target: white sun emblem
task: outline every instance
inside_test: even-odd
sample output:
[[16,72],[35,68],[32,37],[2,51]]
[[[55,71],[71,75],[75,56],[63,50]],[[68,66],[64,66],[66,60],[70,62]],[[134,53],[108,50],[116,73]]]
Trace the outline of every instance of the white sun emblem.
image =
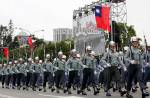
[[95,10],[97,11],[95,12],[100,13],[100,10],[98,9]]

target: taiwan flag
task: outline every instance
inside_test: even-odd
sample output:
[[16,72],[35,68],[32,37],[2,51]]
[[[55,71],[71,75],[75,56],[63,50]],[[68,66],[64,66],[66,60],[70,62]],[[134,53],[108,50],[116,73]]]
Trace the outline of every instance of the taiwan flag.
[[33,46],[32,39],[29,35],[28,39],[28,43],[31,49]]
[[97,28],[102,29],[106,31],[110,31],[109,32],[111,31],[110,22],[110,7],[106,6],[95,6],[95,16]]
[[3,49],[4,57],[8,58],[9,56],[9,52],[8,47],[3,48],[4,50]]

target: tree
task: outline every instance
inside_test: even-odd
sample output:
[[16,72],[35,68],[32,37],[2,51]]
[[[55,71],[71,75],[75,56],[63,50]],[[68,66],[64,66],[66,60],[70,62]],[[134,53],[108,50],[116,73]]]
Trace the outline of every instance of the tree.
[[136,36],[136,32],[133,27],[134,26],[127,26],[126,24],[122,23],[118,23],[114,22],[113,25],[113,35],[114,39],[113,37],[114,40],[118,45],[119,50],[122,50],[123,47],[127,45],[129,45],[130,38],[133,36]]

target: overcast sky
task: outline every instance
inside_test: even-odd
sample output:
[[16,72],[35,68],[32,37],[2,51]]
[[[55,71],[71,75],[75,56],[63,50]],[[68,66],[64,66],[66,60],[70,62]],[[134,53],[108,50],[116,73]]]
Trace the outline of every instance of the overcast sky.
[[[47,40],[51,40],[53,39],[53,35],[52,32],[53,28],[60,28],[58,27],[65,28],[72,28],[72,14],[74,9],[79,9],[77,8],[82,7],[86,4],[90,4],[93,1],[98,1],[96,0],[0,0],[0,24],[7,25],[10,19],[12,19],[15,27],[21,27],[31,32],[38,31],[44,28],[45,32],[38,32],[38,34],[37,35],[42,38],[44,33],[44,38]],[[150,0],[127,0],[128,18],[128,25],[134,25],[137,32],[139,36],[144,32],[148,35],[146,36],[150,36],[150,19],[149,21],[150,15]],[[19,31],[19,30],[14,30],[16,31],[16,35]]]

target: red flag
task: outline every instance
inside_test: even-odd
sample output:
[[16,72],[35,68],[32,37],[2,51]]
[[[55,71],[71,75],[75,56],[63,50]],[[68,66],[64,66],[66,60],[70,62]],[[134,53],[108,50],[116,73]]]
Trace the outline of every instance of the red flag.
[[4,48],[3,52],[4,50],[4,57],[8,58],[9,56],[9,52],[7,47],[5,48]]
[[28,43],[31,49],[33,47],[32,38],[30,37],[28,37]]
[[111,31],[110,24],[110,7],[104,6],[96,6],[95,9],[95,13],[97,28],[98,28],[109,31],[110,32]]

